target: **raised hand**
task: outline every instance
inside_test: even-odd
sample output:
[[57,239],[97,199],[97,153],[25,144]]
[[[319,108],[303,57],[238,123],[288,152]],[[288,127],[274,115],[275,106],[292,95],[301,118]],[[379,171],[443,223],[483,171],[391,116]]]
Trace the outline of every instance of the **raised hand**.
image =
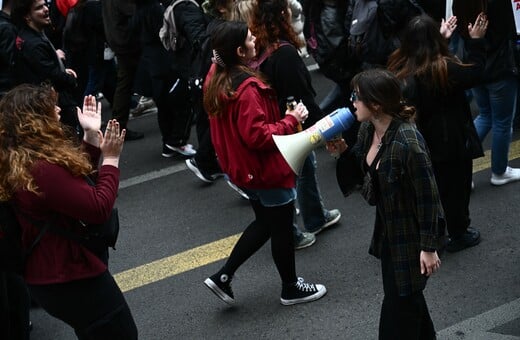
[[104,134],[100,131],[98,131],[99,138],[100,142],[100,147],[103,157],[103,165],[107,164],[112,165],[117,167],[119,162],[119,158],[122,151],[126,132],[125,128],[121,130],[119,123],[114,119],[108,121],[106,129]]
[[469,23],[468,27],[468,31],[469,35],[472,39],[476,39],[483,38],[485,35],[487,30],[488,24],[488,19],[484,12],[480,13],[476,19],[474,24]]
[[81,126],[85,132],[92,131],[96,131],[100,130],[101,126],[101,103],[97,103],[95,97],[91,95],[84,97],[83,107],[83,111],[77,108],[77,113],[79,122]]
[[452,16],[446,21],[442,19],[440,28],[440,32],[442,36],[446,39],[450,38],[457,27],[457,18],[456,16]]

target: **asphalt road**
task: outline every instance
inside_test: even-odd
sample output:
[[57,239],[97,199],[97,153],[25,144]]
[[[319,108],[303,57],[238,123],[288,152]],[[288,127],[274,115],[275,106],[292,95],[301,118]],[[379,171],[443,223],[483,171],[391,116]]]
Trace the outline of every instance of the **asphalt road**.
[[[326,207],[340,209],[343,215],[340,224],[321,233],[315,245],[296,253],[297,273],[312,282],[321,282],[327,286],[328,294],[318,302],[288,307],[279,304],[281,284],[271,258],[269,245],[264,247],[239,269],[232,284],[238,306],[230,308],[212,294],[201,282],[222,265],[237,236],[253,218],[250,206],[222,181],[209,185],[204,184],[186,169],[182,158],[166,159],[161,157],[160,137],[155,114],[132,120],[129,126],[145,133],[145,139],[126,143],[121,162],[122,181],[118,201],[122,227],[117,249],[111,253],[110,269],[123,289],[143,339],[376,339],[382,295],[380,262],[367,253],[374,220],[374,209],[366,204],[358,193],[344,199],[336,184],[334,160],[323,150],[317,150],[319,182]],[[430,279],[425,294],[439,339],[520,339],[520,193],[520,182],[498,187],[490,185],[489,161],[480,160],[474,178],[476,187],[471,199],[472,225],[482,232],[482,242],[479,246],[454,254],[446,254],[440,271]],[[31,316],[33,324],[32,340],[75,339],[73,331],[62,322],[51,317],[40,309],[32,309]],[[314,70],[313,78],[319,101],[332,85]],[[518,142],[515,151],[511,166],[520,167]],[[191,142],[196,145],[194,133]]]

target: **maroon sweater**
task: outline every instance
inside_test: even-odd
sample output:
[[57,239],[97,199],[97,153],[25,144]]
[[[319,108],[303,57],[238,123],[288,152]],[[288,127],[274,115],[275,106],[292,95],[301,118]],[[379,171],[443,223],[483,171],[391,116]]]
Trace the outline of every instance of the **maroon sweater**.
[[[17,191],[14,196],[15,203],[20,212],[17,216],[22,228],[22,243],[25,249],[29,247],[38,234],[40,229],[34,226],[24,215],[29,217],[33,220],[54,220],[55,224],[65,228],[71,228],[76,225],[75,221],[79,219],[87,223],[99,224],[107,220],[115,203],[119,182],[119,169],[115,167],[106,165],[99,169],[96,187],[90,186],[83,177],[75,177],[64,167],[39,160],[31,171],[38,189],[39,195],[26,191]],[[24,275],[27,283],[37,285],[43,284],[60,283],[97,276],[108,269],[99,258],[77,242],[55,234],[51,232],[46,232],[40,241],[34,248],[27,261]],[[100,149],[84,143],[85,150],[90,154],[93,165],[97,166],[100,156]]]

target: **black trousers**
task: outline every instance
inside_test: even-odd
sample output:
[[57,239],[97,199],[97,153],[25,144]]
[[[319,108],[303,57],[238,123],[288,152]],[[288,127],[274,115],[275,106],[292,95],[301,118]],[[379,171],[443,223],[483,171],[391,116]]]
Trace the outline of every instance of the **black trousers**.
[[272,256],[283,283],[293,283],[297,281],[295,269],[294,241],[292,232],[294,208],[294,202],[282,206],[268,207],[262,206],[258,201],[249,200],[255,212],[256,219],[248,226],[241,236],[231,253],[225,265],[219,273],[224,273],[233,276],[238,267],[242,264],[257,251],[271,238],[271,246]]
[[138,338],[137,328],[129,308],[123,295],[111,274],[107,271],[96,277],[57,284],[41,285],[30,285],[29,289],[33,298],[39,303],[46,312],[72,326],[79,340],[130,340]]
[[427,340],[436,339],[435,331],[422,290],[407,296],[399,296],[395,280],[394,267],[390,255],[388,244],[384,243],[381,260],[384,295],[380,318],[379,331],[379,340]]
[[471,222],[470,217],[469,209],[472,175],[472,160],[467,158],[462,158],[457,160],[442,162],[436,161],[432,162],[435,176],[441,200],[445,214],[447,229],[450,237],[458,237],[465,233]]
[[12,339],[29,340],[29,322],[30,298],[26,284],[21,276],[12,272],[0,272],[0,339]]
[[219,163],[218,163],[215,150],[212,143],[208,115],[202,108],[200,103],[198,103],[199,107],[196,116],[196,128],[198,143],[197,153],[195,156],[195,160],[200,169],[210,174],[217,172],[221,172]]
[[139,62],[139,55],[132,54],[126,55],[117,55],[117,82],[112,105],[112,118],[117,120],[120,124],[122,128],[126,128],[129,119],[130,101],[133,89],[134,80]]

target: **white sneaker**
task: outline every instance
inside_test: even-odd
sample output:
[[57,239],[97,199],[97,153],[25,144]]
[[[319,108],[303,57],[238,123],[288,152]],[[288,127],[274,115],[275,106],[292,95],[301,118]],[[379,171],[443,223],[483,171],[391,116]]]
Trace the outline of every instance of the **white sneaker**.
[[503,174],[499,175],[492,173],[491,180],[491,184],[498,186],[506,184],[510,182],[516,181],[520,181],[520,168],[512,168],[508,166]]
[[187,144],[180,146],[173,146],[166,143],[167,144],[164,144],[167,148],[180,154],[184,156],[191,157],[193,157],[196,153],[196,151],[191,144]]

